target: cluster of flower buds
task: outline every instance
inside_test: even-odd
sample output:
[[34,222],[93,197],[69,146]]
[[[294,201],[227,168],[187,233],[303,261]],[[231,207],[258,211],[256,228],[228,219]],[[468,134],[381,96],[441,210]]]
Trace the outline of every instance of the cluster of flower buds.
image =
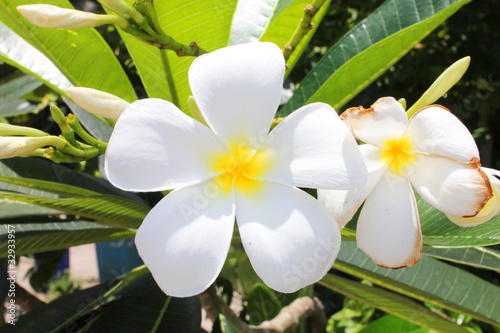
[[[55,162],[59,162],[72,163],[90,159],[104,153],[106,149],[107,143],[96,139],[83,129],[76,116],[72,114],[65,117],[61,110],[55,105],[51,105],[50,109],[53,118],[60,128],[62,133],[60,136],[54,136],[42,131],[33,128],[8,124],[0,123],[0,159],[5,159],[15,157],[25,157],[34,156],[47,158]],[[85,141],[86,143],[81,142],[77,140],[75,134]]]
[[111,24],[115,25],[124,31],[144,41],[161,49],[169,49],[174,51],[180,56],[197,56],[206,52],[197,46],[194,42],[188,45],[181,44],[169,36],[164,33],[158,21],[152,0],[146,0],[138,2],[132,6],[121,0],[98,0],[105,7],[116,14],[98,14],[87,12],[45,4],[23,5],[17,7],[18,11],[31,23],[37,26],[47,28],[62,28],[66,29],[85,28],[92,28],[100,25]]

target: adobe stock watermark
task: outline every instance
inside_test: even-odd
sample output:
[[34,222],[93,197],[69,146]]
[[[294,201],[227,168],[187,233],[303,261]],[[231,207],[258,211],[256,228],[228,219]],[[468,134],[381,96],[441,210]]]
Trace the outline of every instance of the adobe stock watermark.
[[317,244],[312,252],[297,263],[293,265],[287,270],[283,272],[281,277],[283,282],[291,289],[298,289],[301,285],[307,284],[313,283],[317,281],[311,281],[311,274],[317,272],[318,267],[322,266],[327,261],[331,259],[331,253],[338,253],[340,246],[340,242],[335,242],[330,234],[326,239],[321,237],[317,239]]
[[7,271],[8,289],[7,296],[10,300],[6,306],[7,318],[7,324],[15,325],[16,317],[16,297],[15,299],[16,287],[17,270],[16,259],[16,243],[15,226],[8,224],[7,227],[7,251],[8,255],[7,260]]

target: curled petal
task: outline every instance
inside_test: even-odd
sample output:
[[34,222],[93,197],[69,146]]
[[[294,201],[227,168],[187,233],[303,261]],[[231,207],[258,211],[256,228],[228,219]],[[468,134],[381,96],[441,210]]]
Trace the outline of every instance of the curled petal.
[[380,158],[381,149],[371,145],[365,144],[358,147],[368,170],[368,175],[367,180],[361,188],[348,190],[330,190],[318,189],[318,200],[334,217],[341,229],[349,222],[369,194],[387,170],[388,164],[383,162]]
[[229,144],[235,141],[253,141],[267,134],[276,111],[279,105],[285,68],[284,58],[279,48],[271,43],[252,43],[237,45],[220,49],[195,59],[189,70],[189,83],[199,109],[209,126],[222,142]]
[[369,110],[362,107],[351,108],[342,113],[341,117],[345,119],[349,124],[355,136],[359,139],[365,142],[379,147],[383,147],[386,140],[401,137],[405,132],[408,122],[407,116],[401,104],[392,97],[384,97],[377,100]]
[[496,215],[500,214],[500,179],[496,177],[500,177],[500,172],[497,170],[482,167],[481,170],[485,172],[489,180],[492,187],[493,195],[480,212],[476,216],[472,217],[459,217],[447,214],[448,218],[453,222],[460,226],[465,227],[473,227],[488,221]]
[[422,109],[413,115],[409,122],[407,132],[412,142],[413,150],[420,153],[437,155],[450,158],[456,160],[460,163],[467,163],[474,158],[479,159],[479,153],[475,142],[471,134],[462,122],[446,108],[436,105]]
[[137,233],[135,240],[139,254],[149,269],[160,288],[168,295],[179,297],[186,297],[198,294],[210,286],[221,271],[227,255],[231,241],[234,223],[234,202],[232,194],[222,195],[206,195],[206,188],[210,183],[206,182],[173,191],[159,202],[149,213]]
[[492,196],[492,190],[487,176],[477,165],[477,163],[471,163],[466,165],[460,164],[447,158],[431,156],[419,156],[414,168],[409,173],[410,180],[415,188],[424,199],[433,206],[447,214],[462,217],[469,217],[476,216],[483,208],[488,201]]
[[106,151],[105,167],[106,175],[112,184],[122,189],[132,191],[155,191],[176,188],[210,179],[213,175],[209,167],[209,158],[215,154],[223,152],[226,148],[219,143],[209,128],[184,114],[176,107],[172,103],[157,99],[144,99],[132,103],[122,114],[117,122]]
[[255,195],[250,195],[240,192],[236,192],[236,216],[243,245],[253,267],[256,272],[268,286],[278,291],[289,293],[316,282],[322,278],[332,266],[340,247],[340,232],[334,219],[319,204],[315,199],[304,192],[295,188],[271,182],[262,182],[263,190]]
[[272,166],[270,172],[266,173],[262,179],[272,181],[277,181],[292,186],[312,188],[347,189],[360,187],[366,182],[367,172],[356,143],[352,135],[331,107],[322,103],[314,103],[301,108],[293,113],[284,120],[270,133],[265,144],[259,153],[266,154],[268,163]]
[[380,181],[366,200],[358,220],[356,236],[358,246],[380,266],[390,268],[398,268],[412,266],[420,260],[422,248],[422,238],[419,217],[415,198],[410,184],[407,179],[388,172]]

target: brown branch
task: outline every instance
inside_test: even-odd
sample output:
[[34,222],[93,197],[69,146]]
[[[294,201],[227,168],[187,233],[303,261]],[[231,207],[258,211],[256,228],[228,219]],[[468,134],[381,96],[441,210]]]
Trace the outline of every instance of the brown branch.
[[297,327],[300,323],[302,321],[308,318],[310,319],[312,333],[321,333],[326,332],[326,318],[324,312],[324,307],[318,298],[306,296],[296,299],[291,304],[286,307],[284,307],[276,317],[269,321],[265,321],[258,326],[250,326],[255,332],[268,333],[281,333],[288,332]]

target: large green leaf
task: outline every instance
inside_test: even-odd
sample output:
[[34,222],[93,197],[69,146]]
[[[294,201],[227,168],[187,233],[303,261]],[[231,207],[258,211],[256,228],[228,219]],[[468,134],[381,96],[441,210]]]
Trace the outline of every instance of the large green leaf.
[[7,199],[18,201],[58,210],[71,214],[93,219],[104,224],[109,224],[114,226],[133,227],[138,227],[142,222],[149,210],[147,206],[118,196],[110,195],[98,195],[76,198],[62,199],[1,192],[0,197]]
[[431,332],[428,329],[421,327],[401,318],[391,315],[386,315],[370,323],[363,329],[358,333],[379,333],[394,332],[417,333],[427,333]]
[[103,308],[98,319],[89,326],[89,332],[119,332],[123,333],[142,332],[147,333],[162,332],[177,333],[191,332],[196,333],[200,332],[201,318],[201,305],[198,297],[180,298],[167,297],[160,289],[154,280],[148,282],[137,286],[118,299],[112,302]]
[[[296,0],[280,13],[271,23],[262,37],[260,41],[268,41],[276,44],[283,49],[294,33],[296,28],[299,24],[305,9],[307,5],[312,2],[309,0]],[[326,0],[323,5],[316,13],[312,19],[313,29],[309,30],[298,45],[295,48],[287,62],[287,69],[286,76],[291,71],[304,51],[310,40],[319,26],[319,24],[326,13],[331,0]]]
[[67,79],[55,65],[43,54],[22,38],[0,20],[0,59],[5,62],[35,77],[60,94],[64,94],[66,89],[72,86],[71,82]]
[[500,304],[499,300],[500,288],[481,279],[474,275],[463,270],[446,264],[434,259],[425,256],[413,267],[394,270],[379,267],[352,242],[343,242],[342,247],[335,264],[334,268],[400,293],[456,312],[463,313],[480,320],[496,325],[500,325]]
[[423,252],[425,255],[440,259],[462,264],[495,271],[500,272],[500,251],[486,247],[462,248],[436,248],[424,247]]
[[63,0],[0,0],[0,20],[15,32],[47,56],[74,85],[88,87],[108,92],[120,97],[130,102],[136,99],[134,90],[123,69],[107,44],[95,29],[59,29],[41,28],[33,25],[23,18],[16,9],[17,6],[38,3],[46,3],[65,8],[73,8],[69,1]]
[[383,289],[362,284],[358,282],[330,274],[328,274],[318,283],[324,286],[349,297],[368,304],[386,312],[395,315],[420,326],[435,330],[439,332],[448,332],[452,333],[459,332],[468,332],[466,328],[457,325],[439,316],[423,306],[403,296],[387,291]]
[[286,116],[304,104],[319,101],[327,103],[336,108],[340,108],[405,54],[415,45],[446,19],[471,0],[452,0],[448,1],[432,0],[417,0],[413,1],[399,0],[388,0],[368,17],[348,32],[331,48],[327,52],[321,60],[306,77],[291,99],[280,111],[279,116]]
[[[73,246],[90,243],[101,242],[103,241],[135,237],[135,230],[112,228],[97,223],[81,220],[60,220],[53,218],[45,218],[44,223],[17,223],[10,221],[6,224],[0,225],[0,257],[6,257],[8,253],[8,230],[15,230],[15,255],[21,255],[63,249]],[[31,218],[39,221],[45,217]]]
[[62,183],[46,181],[35,179],[30,178],[8,177],[0,175],[0,182],[3,182],[30,188],[44,191],[57,194],[68,197],[74,197],[94,195],[99,194],[96,192],[84,189],[79,187],[68,185]]
[[257,283],[249,291],[246,298],[247,302],[246,310],[249,317],[249,323],[252,325],[258,325],[265,321],[273,319],[279,313],[282,308],[282,305],[274,292],[268,287],[261,283]]

